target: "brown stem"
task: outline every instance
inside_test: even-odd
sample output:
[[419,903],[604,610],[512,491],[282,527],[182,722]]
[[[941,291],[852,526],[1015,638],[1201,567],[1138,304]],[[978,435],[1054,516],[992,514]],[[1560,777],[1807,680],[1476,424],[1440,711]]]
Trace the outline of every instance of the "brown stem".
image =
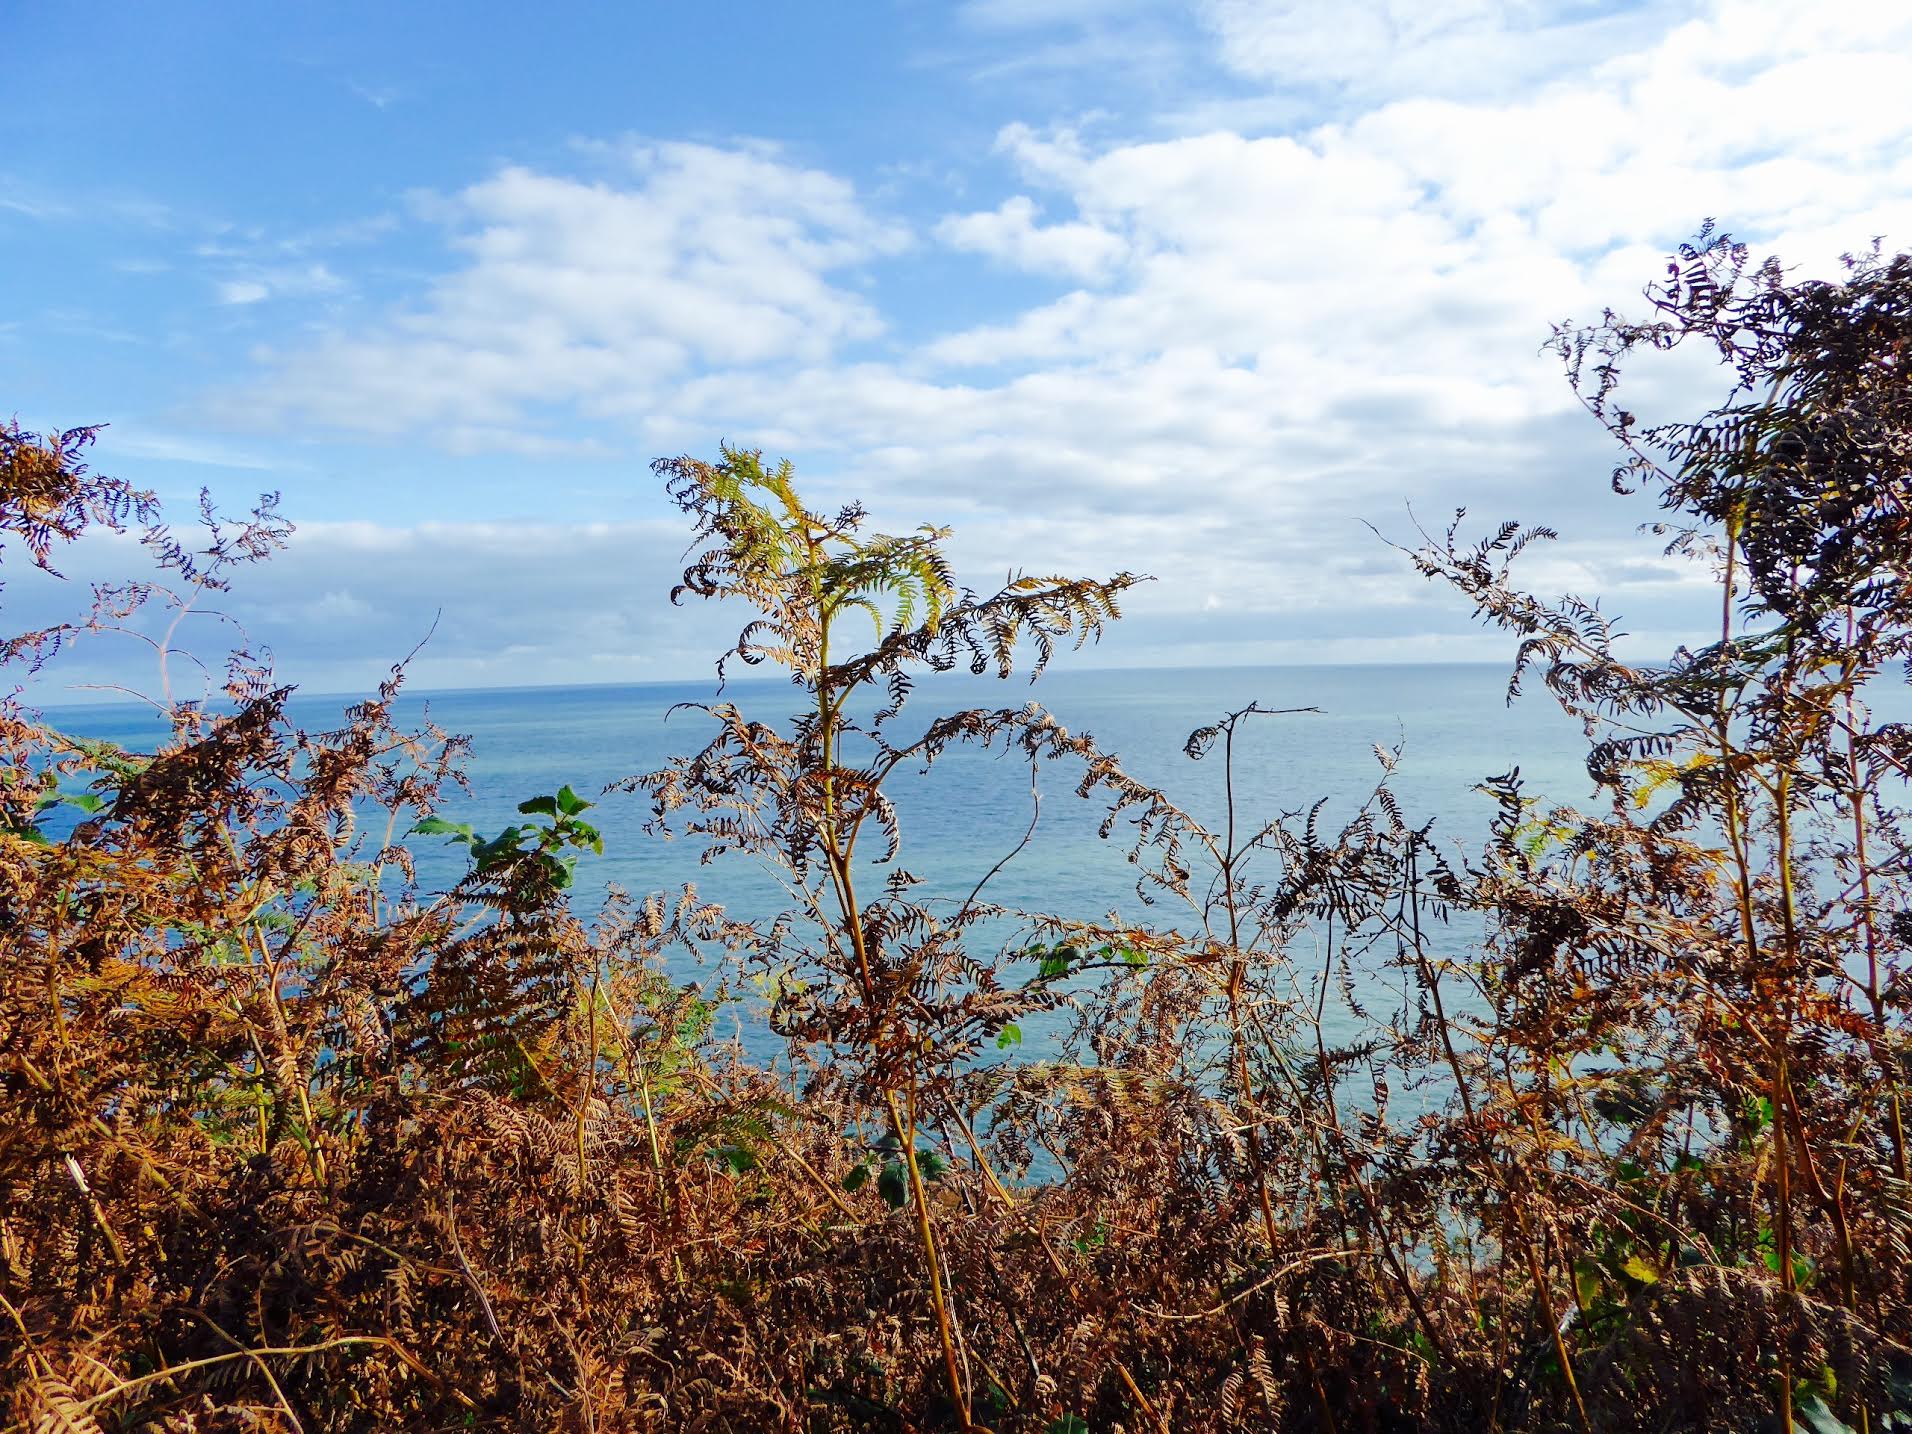
[[1552,1297],[1540,1263],[1537,1249],[1523,1214],[1520,1223],[1530,1271],[1537,1299],[1541,1306],[1561,1370],[1575,1408],[1580,1427],[1587,1434],[1592,1434],[1592,1426],[1565,1342],[1559,1317],[1555,1313]]
[[[1844,694],[1847,770],[1860,903],[1858,912],[1867,965],[1866,993],[1875,1029],[1874,1048],[1889,1086],[1890,1128],[1895,1178],[1902,1184],[1907,1180],[1908,1166],[1898,1067],[1886,1044],[1886,1017],[1880,974],[1869,856],[1866,805],[1868,787],[1861,774],[1858,751],[1856,706],[1851,686],[1855,673],[1849,660]],[[1856,618],[1851,606],[1846,607],[1846,644],[1849,651],[1856,647]]]

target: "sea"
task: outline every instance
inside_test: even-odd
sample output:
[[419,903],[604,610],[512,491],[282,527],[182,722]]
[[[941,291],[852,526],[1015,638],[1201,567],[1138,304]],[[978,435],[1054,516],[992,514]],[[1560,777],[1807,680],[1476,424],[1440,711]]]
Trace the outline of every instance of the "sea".
[[[1252,704],[1296,711],[1250,719],[1236,743],[1235,793],[1239,827],[1321,806],[1316,821],[1329,833],[1358,810],[1384,775],[1377,747],[1394,759],[1388,782],[1408,822],[1423,825],[1459,861],[1481,850],[1497,807],[1480,784],[1517,767],[1531,796],[1573,806],[1597,801],[1585,764],[1586,737],[1539,685],[1510,702],[1506,665],[1428,664],[1049,671],[1036,683],[948,674],[925,678],[890,729],[893,740],[958,707],[1040,705],[1206,821],[1221,823],[1225,809],[1220,756],[1194,761],[1183,750],[1190,732]],[[800,689],[776,680],[731,681],[720,694],[713,679],[669,683],[408,693],[400,699],[400,723],[425,717],[471,740],[467,792],[451,791],[438,814],[488,834],[519,821],[519,802],[567,786],[596,805],[584,815],[602,830],[605,853],[582,858],[573,900],[588,918],[615,888],[637,897],[694,883],[700,895],[745,918],[769,918],[788,903],[775,877],[746,856],[703,862],[698,844],[649,829],[654,814],[645,795],[614,790],[619,782],[697,750],[715,733],[715,721],[696,705],[726,700],[751,719],[778,724],[803,705]],[[903,842],[893,864],[876,862],[882,842],[870,842],[868,893],[895,866],[920,879],[917,896],[959,903],[987,876],[984,898],[1005,907],[1095,920],[1111,914],[1189,928],[1189,912],[1141,900],[1124,822],[1106,839],[1097,832],[1107,808],[1075,794],[1081,768],[1062,760],[1032,773],[1019,753],[954,747],[928,773],[905,767],[891,781]],[[163,734],[149,708],[91,705],[43,710],[64,731],[149,750]],[[411,836],[424,889],[448,889],[465,869],[464,851],[439,837]],[[1357,1000],[1383,1013],[1399,1008],[1401,974],[1379,963],[1354,975]],[[290,715],[309,731],[337,725],[348,697],[297,695]],[[770,1039],[743,985],[733,1016],[736,1036],[767,1051]],[[1478,926],[1461,917],[1433,938],[1463,960],[1481,936]],[[672,976],[714,989],[725,973],[684,954]],[[1056,1037],[1056,1026],[1028,1028],[1021,1059],[1041,1054]],[[1331,1035],[1351,1035],[1354,1017],[1330,1001]],[[1912,710],[1904,685],[1893,683],[1884,705]],[[1296,952],[1303,969],[1319,968],[1312,953]]]
[[[890,728],[891,740],[959,707],[1041,705],[1073,733],[1091,735],[1131,771],[1211,822],[1224,818],[1220,754],[1195,762],[1183,750],[1190,732],[1251,704],[1293,711],[1250,719],[1237,740],[1235,786],[1239,827],[1325,802],[1318,820],[1326,827],[1352,815],[1384,774],[1375,748],[1399,753],[1390,783],[1405,815],[1460,851],[1479,848],[1495,806],[1477,785],[1517,766],[1534,793],[1571,803],[1590,796],[1581,731],[1542,692],[1508,703],[1505,666],[1421,665],[1050,671],[1034,683],[945,673],[924,679]],[[429,720],[471,740],[466,792],[451,790],[439,814],[488,834],[520,820],[518,802],[568,786],[597,805],[585,816],[603,831],[605,852],[581,860],[574,900],[588,916],[614,887],[636,896],[695,883],[701,895],[747,917],[769,917],[783,900],[776,880],[745,857],[703,863],[698,845],[647,830],[653,816],[647,797],[607,789],[702,747],[717,727],[695,704],[731,702],[748,718],[779,724],[802,706],[801,691],[777,679],[717,683],[712,679],[670,683],[476,690],[402,695],[398,721]],[[926,772],[907,766],[891,782],[903,836],[894,864],[870,863],[873,880],[899,865],[921,880],[920,896],[961,899],[1010,854],[985,887],[986,898],[1003,906],[1097,919],[1111,912],[1173,920],[1176,914],[1140,903],[1123,823],[1106,840],[1098,835],[1104,804],[1075,795],[1080,764],[1052,762],[1034,775],[1020,754],[958,746]],[[96,704],[43,710],[64,731],[148,751],[165,733],[150,707]],[[412,837],[426,889],[448,887],[464,870],[463,851],[440,838]],[[297,695],[290,716],[309,731],[337,726],[350,696]]]

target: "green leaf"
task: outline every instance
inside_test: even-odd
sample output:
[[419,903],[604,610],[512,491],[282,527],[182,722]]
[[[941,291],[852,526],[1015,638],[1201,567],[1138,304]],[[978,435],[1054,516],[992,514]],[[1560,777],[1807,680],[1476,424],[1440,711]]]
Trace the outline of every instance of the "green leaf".
[[893,1161],[883,1164],[877,1178],[878,1193],[892,1209],[899,1209],[906,1203],[909,1194],[907,1173],[900,1162]]
[[1074,1238],[1071,1242],[1072,1247],[1078,1254],[1086,1256],[1104,1247],[1107,1242],[1107,1228],[1105,1223],[1098,1221],[1095,1227],[1083,1235]]
[[1631,1278],[1643,1284],[1653,1284],[1659,1281],[1660,1275],[1657,1269],[1640,1255],[1636,1253],[1628,1256],[1622,1263],[1621,1270]]
[[1006,1050],[1012,1047],[1020,1046],[1023,1041],[1023,1034],[1019,1026],[1013,1022],[1005,1025],[997,1035],[996,1044],[998,1049]]
[[1582,1260],[1576,1262],[1574,1269],[1575,1290],[1581,1306],[1590,1306],[1598,1296],[1600,1288],[1599,1272],[1590,1262]]
[[580,798],[568,784],[561,787],[555,798],[558,809],[565,815],[573,816],[595,804]]
[[519,804],[517,810],[522,814],[543,814],[555,817],[558,811],[557,798],[548,795],[531,798]]
[[1050,948],[1031,948],[1040,955],[1038,974],[1040,978],[1056,978],[1067,974],[1076,962],[1082,959],[1083,953],[1080,946],[1066,944]]
[[1091,1434],[1090,1426],[1079,1416],[1071,1413],[1061,1416],[1046,1427],[1045,1434]]
[[757,1167],[758,1161],[754,1151],[739,1145],[726,1145],[713,1148],[709,1153],[712,1159],[735,1175],[749,1172]]
[[842,1189],[848,1192],[855,1192],[868,1182],[871,1172],[868,1164],[860,1162],[846,1172],[840,1182]]
[[[1780,1273],[1780,1261],[1774,1232],[1769,1228],[1761,1228],[1756,1238],[1756,1245],[1768,1270],[1775,1274]],[[1808,1286],[1816,1272],[1816,1265],[1808,1256],[1798,1251],[1793,1251],[1791,1261],[1795,1286]]]
[[68,738],[73,748],[105,771],[125,779],[142,774],[150,764],[150,759],[131,757],[124,748],[108,741],[78,738]]
[[488,841],[474,844],[473,853],[478,869],[482,871],[498,864],[508,857],[519,854],[519,844],[524,834],[524,828],[513,826],[505,829]]
[[446,835],[469,843],[475,841],[475,833],[471,824],[455,823],[436,816],[422,819],[412,829],[412,834],[425,835]]

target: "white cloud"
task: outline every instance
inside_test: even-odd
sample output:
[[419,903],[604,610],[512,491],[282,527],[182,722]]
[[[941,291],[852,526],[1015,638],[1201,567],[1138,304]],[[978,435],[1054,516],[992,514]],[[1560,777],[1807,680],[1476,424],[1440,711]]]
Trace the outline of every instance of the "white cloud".
[[1057,273],[1090,281],[1103,277],[1121,261],[1128,247],[1121,236],[1091,223],[1075,222],[1043,226],[1036,223],[1038,208],[1028,196],[1014,196],[994,211],[948,216],[936,226],[936,238],[956,249],[979,253],[1029,271]]
[[1200,0],[1199,14],[1216,36],[1222,62],[1244,76],[1284,86],[1368,96],[1414,93],[1496,97],[1566,70],[1582,70],[1591,62],[1643,42],[1695,8],[1678,0],[1653,0],[1617,9],[1582,0],[1260,0]]
[[346,590],[334,589],[327,591],[319,598],[295,610],[295,616],[301,621],[313,623],[356,622],[372,616],[377,610],[371,603]]
[[338,294],[347,287],[344,281],[324,263],[310,263],[296,266],[246,267],[238,277],[221,281],[215,286],[219,302],[226,305],[252,305],[271,298],[299,298]]
[[[404,528],[363,522],[303,524],[284,553],[238,572],[216,606],[231,622],[198,613],[176,635],[185,658],[172,663],[176,695],[191,696],[216,681],[226,650],[240,641],[274,661],[278,676],[311,692],[365,692],[408,652],[413,690],[528,684],[705,679],[747,615],[720,604],[663,602],[682,565],[683,527],[668,521],[609,523],[432,522]],[[1373,542],[1328,549],[1306,529],[1202,519],[1193,526],[1204,553],[1202,586],[1149,585],[1132,594],[1125,618],[1101,645],[1070,658],[1067,667],[1206,662],[1233,665],[1275,661],[1493,659],[1505,649],[1474,630],[1462,602],[1440,598]],[[1038,571],[1096,573],[1159,569],[1163,526],[1156,516],[1111,514],[1101,525],[1033,514],[960,529],[956,546],[959,572],[980,587],[1002,575],[996,560],[1004,550],[1029,558]],[[1546,554],[1534,577],[1543,584],[1580,584],[1648,604],[1661,629],[1640,635],[1645,650],[1662,650],[1684,607],[1710,614],[1710,590],[1689,599],[1673,574],[1636,564],[1616,545],[1580,543]],[[130,536],[89,537],[62,555],[63,582],[27,568],[5,590],[8,631],[71,617],[84,602],[87,583],[138,576],[150,561]],[[27,690],[29,702],[52,705],[84,698],[88,682],[156,693],[160,676],[150,649],[130,639],[102,635],[85,639]]]
[[[660,523],[440,522],[403,527],[367,522],[300,523],[285,551],[229,574],[233,589],[212,603],[230,623],[197,614],[179,630],[178,644],[217,674],[227,649],[239,641],[273,657],[280,676],[311,691],[367,691],[398,660],[424,642],[411,673],[423,688],[652,679],[712,671],[711,663],[741,623],[740,615],[707,604],[673,608],[664,599],[679,574],[684,535],[679,525]],[[151,561],[130,535],[97,535],[61,553],[62,582],[29,568],[9,579],[4,595],[5,633],[72,618],[86,605],[89,582],[151,575]],[[81,641],[31,691],[30,700],[51,705],[72,699],[71,684],[117,681],[143,691],[158,690],[152,650],[109,634]],[[198,682],[196,667],[175,663],[178,682]],[[177,535],[191,543],[195,533],[183,521]]]
[[[1693,600],[1676,576],[1647,564],[1626,530],[1652,513],[1606,494],[1611,453],[1540,349],[1553,322],[1623,308],[1706,215],[1817,273],[1876,232],[1912,241],[1912,12],[1815,11],[1780,0],[1725,0],[1698,18],[1657,3],[1598,20],[1592,7],[1453,0],[1417,8],[1384,0],[1249,8],[1218,0],[1206,12],[1229,64],[1278,90],[1299,80],[1337,90],[1333,120],[1269,133],[1226,129],[1110,140],[1091,127],[1008,125],[999,140],[1021,189],[995,208],[944,217],[934,237],[1044,287],[990,322],[859,349],[884,331],[883,290],[856,282],[908,237],[866,211],[848,182],[759,149],[660,144],[616,152],[624,172],[598,182],[510,167],[439,205],[460,262],[385,318],[276,355],[247,401],[259,422],[288,420],[557,458],[575,451],[579,419],[641,419],[647,438],[702,452],[722,436],[806,455],[820,498],[867,497],[886,527],[953,519],[968,572],[988,574],[1014,562],[1085,572],[1129,566],[1165,579],[1136,597],[1118,661],[1204,652],[1381,654],[1464,630],[1359,523],[1407,531],[1406,499],[1435,524],[1455,505],[1553,522],[1578,539],[1534,568],[1536,583],[1586,587],[1653,616],[1657,642],[1678,627]],[[581,614],[578,629],[494,633],[470,649],[617,652],[628,636]],[[589,544],[553,578],[599,594],[615,550]],[[305,591],[345,591],[386,610],[376,585],[316,576]],[[1666,393],[1688,404],[1709,376],[1668,371]],[[585,614],[566,588],[536,586],[534,604]],[[1013,21],[985,5],[970,16],[978,29]]]
[[103,459],[110,462],[128,458],[203,467],[244,470],[270,471],[295,466],[285,459],[235,447],[225,440],[187,433],[174,433],[130,423],[115,422],[104,429],[99,441]]
[[[1397,624],[1425,592],[1399,572],[1364,573],[1373,549],[1360,517],[1399,531],[1407,498],[1437,521],[1454,504],[1550,521],[1586,536],[1593,559],[1535,567],[1536,579],[1632,598],[1667,619],[1682,606],[1619,557],[1642,550],[1619,536],[1650,514],[1605,493],[1609,451],[1540,348],[1553,322],[1625,307],[1707,214],[1817,273],[1877,232],[1912,240],[1912,113],[1896,100],[1912,90],[1912,11],[1882,51],[1856,22],[1794,20],[1787,5],[1728,5],[1595,65],[1596,52],[1555,83],[1526,83],[1517,97],[1379,99],[1346,120],[1273,136],[1216,131],[1165,139],[1099,143],[1073,130],[1010,125],[1000,139],[1027,187],[997,209],[944,222],[938,237],[1023,269],[1086,282],[1009,318],[938,336],[901,365],[817,366],[792,374],[708,374],[680,391],[679,416],[778,446],[840,455],[837,480],[886,498],[899,519],[926,506],[986,526],[972,550],[983,563],[1067,548],[1070,529],[1092,533],[1087,566],[1140,565],[1168,579],[1134,606],[1192,624],[1205,593],[1225,593],[1231,615],[1315,612],[1355,633],[1360,613],[1394,609]],[[1432,26],[1434,48],[1526,25],[1581,23],[1505,5],[1442,7],[1400,24]],[[1715,374],[1667,371],[1677,401],[1714,396]],[[1070,265],[1043,235],[1104,236]],[[1054,519],[1041,533],[1019,520],[1032,511]]]
[[449,226],[464,264],[369,332],[332,331],[315,346],[269,355],[269,375],[257,389],[236,398],[259,421],[290,414],[342,429],[395,434],[419,426],[503,432],[526,405],[560,402],[615,408],[641,404],[695,365],[748,366],[792,358],[813,361],[882,331],[882,318],[866,298],[832,283],[827,276],[904,247],[908,234],[865,213],[849,184],[829,174],[788,164],[770,150],[674,143],[625,147],[616,179],[589,181],[512,166],[430,208]]

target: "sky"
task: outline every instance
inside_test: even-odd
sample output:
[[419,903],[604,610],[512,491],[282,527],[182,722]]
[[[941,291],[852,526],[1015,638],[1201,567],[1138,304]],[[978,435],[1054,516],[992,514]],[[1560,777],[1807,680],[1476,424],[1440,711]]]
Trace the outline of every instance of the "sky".
[[[363,690],[428,635],[412,674],[427,689],[700,677],[741,615],[668,606],[687,535],[647,464],[731,442],[792,458],[817,507],[860,498],[882,531],[949,523],[959,570],[979,587],[1010,571],[1153,575],[1091,661],[1122,666],[1502,659],[1510,649],[1390,548],[1465,507],[1479,529],[1512,517],[1561,531],[1526,567],[1536,590],[1597,595],[1646,653],[1705,630],[1705,578],[1661,556],[1650,500],[1611,493],[1612,450],[1544,349],[1553,325],[1639,309],[1669,250],[1709,219],[1803,275],[1835,276],[1841,252],[1912,242],[1912,5],[1771,0],[852,0],[820,5],[350,3],[300,6],[10,4],[0,14],[9,77],[0,101],[0,407],[32,430],[104,423],[94,466],[157,491],[185,527],[203,487],[230,508],[274,490],[297,529],[286,552],[242,575],[225,608],[286,677],[316,691]],[[137,570],[130,543],[99,541],[70,556],[64,589],[9,564],[0,621],[10,631],[72,609],[83,581]],[[1646,412],[1691,413],[1719,394],[1716,374],[1678,363],[1640,378]],[[54,679],[138,682],[139,652],[97,644]]]

